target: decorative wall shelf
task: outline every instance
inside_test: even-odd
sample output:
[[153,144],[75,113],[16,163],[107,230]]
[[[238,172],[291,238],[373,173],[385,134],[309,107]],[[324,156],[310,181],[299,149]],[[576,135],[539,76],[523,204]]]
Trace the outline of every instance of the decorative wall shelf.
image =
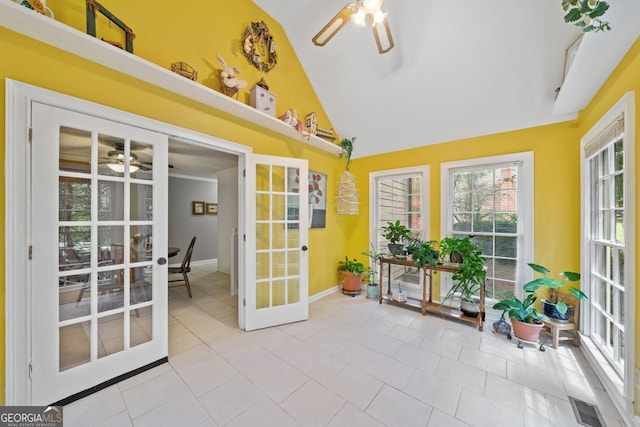
[[194,82],[144,59],[117,48],[55,20],[35,12],[9,0],[0,0],[0,25],[15,32],[73,54],[179,95],[187,97],[200,103],[217,109],[236,117],[294,140],[337,155],[342,149],[338,146],[313,135],[308,140],[286,123],[200,84]]

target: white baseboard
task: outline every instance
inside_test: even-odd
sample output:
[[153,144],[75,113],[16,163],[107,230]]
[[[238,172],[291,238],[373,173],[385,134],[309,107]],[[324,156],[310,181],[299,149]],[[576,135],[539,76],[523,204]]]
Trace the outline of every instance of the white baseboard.
[[309,299],[309,303],[311,303],[319,300],[325,297],[340,291],[341,288],[339,284],[335,286],[310,296]]
[[[218,264],[218,259],[216,258],[214,259],[209,259],[193,261],[191,262],[191,266],[210,266],[216,269]],[[170,264],[169,263],[169,267],[180,267],[182,261],[179,261],[181,262]]]

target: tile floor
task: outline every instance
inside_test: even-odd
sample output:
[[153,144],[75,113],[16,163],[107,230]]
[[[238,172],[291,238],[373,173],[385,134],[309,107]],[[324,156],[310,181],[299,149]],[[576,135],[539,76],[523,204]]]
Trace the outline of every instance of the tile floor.
[[246,333],[237,328],[237,298],[229,295],[229,277],[201,266],[192,273],[193,300],[188,298],[184,287],[171,289],[169,303],[169,362],[69,405],[64,408],[65,427],[94,425],[113,426],[401,426],[455,427],[460,426],[578,426],[568,400],[568,394],[597,405],[608,427],[619,427],[624,425],[580,351],[567,345],[541,352],[532,346],[519,349],[504,337],[492,334],[490,324],[482,334],[472,326],[432,316],[422,317],[419,312],[366,299],[363,294],[354,298],[337,293],[310,304],[310,317],[308,321]]

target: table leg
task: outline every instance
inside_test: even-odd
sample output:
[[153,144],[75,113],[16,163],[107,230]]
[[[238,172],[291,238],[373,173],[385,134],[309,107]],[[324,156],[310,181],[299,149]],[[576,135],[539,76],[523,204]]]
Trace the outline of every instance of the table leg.
[[422,316],[426,315],[426,287],[427,285],[426,280],[427,278],[426,269],[423,268],[422,271],[423,271],[422,284]]

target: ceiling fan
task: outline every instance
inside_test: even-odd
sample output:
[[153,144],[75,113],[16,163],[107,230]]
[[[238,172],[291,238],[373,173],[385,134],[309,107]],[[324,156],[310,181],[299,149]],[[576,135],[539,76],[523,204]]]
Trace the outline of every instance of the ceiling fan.
[[346,25],[350,18],[359,26],[365,26],[367,18],[369,18],[373,31],[379,53],[382,54],[391,50],[394,46],[394,44],[387,19],[387,15],[382,9],[382,0],[357,0],[356,2],[348,4],[331,19],[312,39],[313,43],[318,46],[324,46],[340,29]]
[[[125,167],[125,154],[124,145],[122,142],[100,141],[105,144],[110,145],[114,148],[106,153],[108,157],[103,160],[107,160],[102,163],[107,165],[112,170],[119,173],[124,173]],[[129,160],[130,173],[134,173],[138,170],[148,171],[152,170],[152,163],[139,160],[139,156],[133,151],[137,149],[133,142],[130,146]]]

